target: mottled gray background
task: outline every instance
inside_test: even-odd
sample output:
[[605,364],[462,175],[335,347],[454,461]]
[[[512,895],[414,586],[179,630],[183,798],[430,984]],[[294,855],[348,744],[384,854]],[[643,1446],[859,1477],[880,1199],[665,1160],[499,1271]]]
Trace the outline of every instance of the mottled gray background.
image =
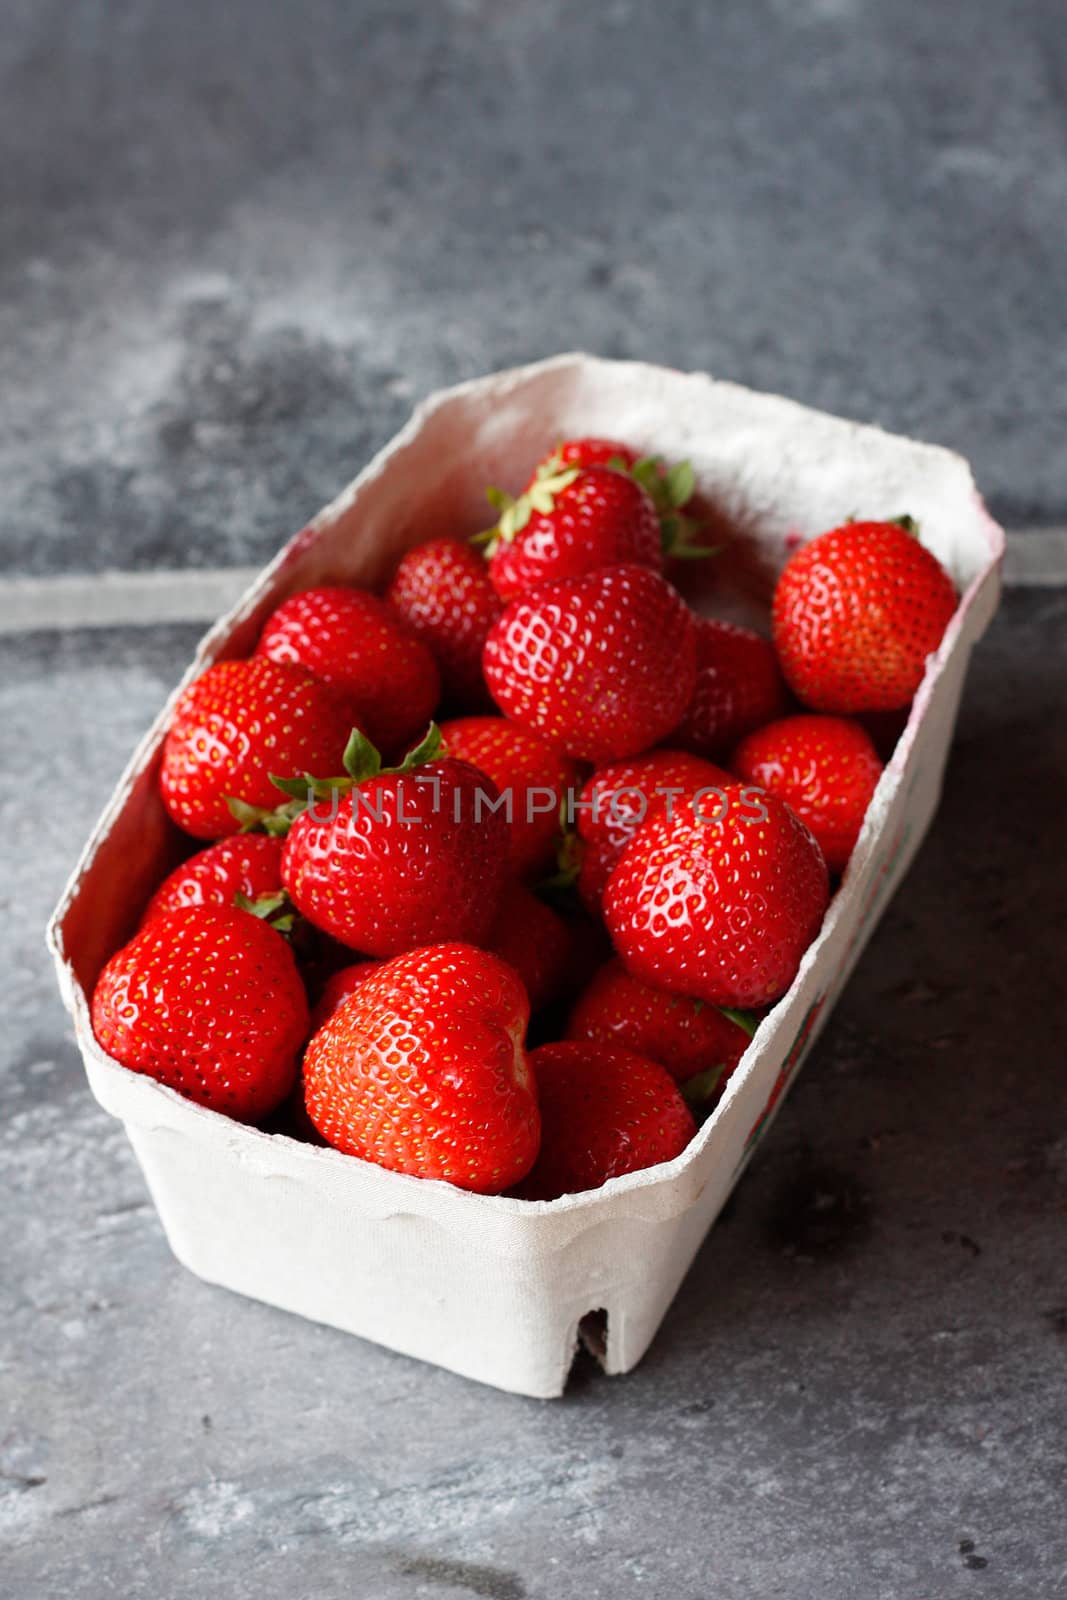
[[[584,1359],[563,1403],[515,1400],[200,1284],[171,1261],[122,1132],[91,1101],[39,942],[45,916],[127,753],[189,657],[194,628],[43,632],[0,640],[0,750],[11,781],[0,792],[4,1070],[0,1077],[0,1594],[24,1600],[449,1600],[654,1600],[1046,1598],[1067,1592],[1064,1444],[1067,1332],[1063,819],[1067,595],[1052,588],[1011,594],[975,662],[941,816],[749,1175],[701,1253],[645,1364],[627,1379],[607,1380]],[[1067,521],[1064,307],[1067,254],[1067,33],[1059,0],[957,6],[863,0],[706,4],[291,4],[0,0],[0,532],[8,575],[256,561],[337,489],[432,386],[570,346],[697,366],[962,447],[1001,517],[1035,527]]]
[[1067,121],[1067,36],[1061,0],[926,6],[914,0],[778,0],[565,6],[559,0],[266,4],[259,0],[5,0],[0,11],[0,249],[0,476],[5,547],[22,571],[259,559],[329,498],[431,387],[573,346],[697,367],[962,448],[1002,518],[1029,523],[1067,520]]

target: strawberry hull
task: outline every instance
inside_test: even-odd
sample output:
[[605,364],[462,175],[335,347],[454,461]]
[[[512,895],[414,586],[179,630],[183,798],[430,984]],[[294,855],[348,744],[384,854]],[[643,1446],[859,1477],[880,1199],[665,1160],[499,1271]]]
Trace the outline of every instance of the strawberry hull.
[[150,894],[175,861],[175,834],[158,797],[156,778],[169,704],[139,747],[82,857],[48,929],[64,1000],[72,1014],[93,1094],[127,1129],[175,1255],[203,1278],[498,1387],[543,1398],[562,1394],[585,1316],[606,1313],[602,1359],[609,1373],[629,1371],[643,1355],[700,1243],[778,1108],[935,812],[969,655],[996,610],[1004,535],[983,509],[966,462],[951,454],[706,377],[569,355],[433,396],[348,489],[287,546],[237,605],[205,638],[184,682],[217,660],[249,654],[267,613],[294,591],[341,581],[383,585],[402,551],[441,527],[472,533],[485,523],[483,484],[522,486],[534,461],[567,435],[618,435],[645,452],[693,461],[700,496],[720,546],[713,610],[742,623],[764,619],[775,576],[796,546],[848,516],[912,515],[961,592],[961,605],[928,668],[905,730],[880,782],[844,882],[789,991],[764,1020],[711,1119],[674,1162],[614,1180],[600,1190],[544,1204],[481,1196],[394,1174],[342,1154],[234,1123],[109,1060],[91,1034],[88,999],[103,962],[133,929]]

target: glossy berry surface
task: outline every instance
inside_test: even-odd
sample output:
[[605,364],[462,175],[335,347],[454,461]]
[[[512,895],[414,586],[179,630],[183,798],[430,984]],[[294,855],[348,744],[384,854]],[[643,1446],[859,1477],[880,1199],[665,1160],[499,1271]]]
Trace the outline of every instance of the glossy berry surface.
[[784,800],[809,828],[820,846],[831,873],[843,874],[884,767],[869,735],[859,723],[847,718],[812,714],[790,717],[767,725],[744,739],[731,758],[739,777],[766,788]]
[[584,901],[591,909],[599,906],[601,892],[615,863],[643,821],[662,809],[674,809],[705,788],[720,787],[735,780],[725,769],[685,751],[662,749],[599,767],[583,787],[574,808],[577,832],[584,843],[579,884]]
[[274,808],[281,798],[270,776],[338,771],[353,722],[351,704],[301,667],[257,658],[243,661],[225,661],[210,668],[180,695],[161,754],[160,791],[169,814],[186,831],[205,840],[236,834],[241,826],[226,802],[231,797],[255,807]]
[[788,708],[788,696],[773,646],[753,630],[715,619],[696,618],[696,678],[693,694],[681,721],[671,735],[670,743],[711,759],[726,760],[737,741],[757,726],[783,715]]
[[539,463],[539,472],[551,472],[563,467],[577,467],[586,468],[596,466],[608,467],[619,461],[627,468],[632,467],[638,459],[637,452],[625,444],[610,438],[595,436],[584,436],[563,441]]
[[565,1041],[541,1046],[529,1055],[538,1088],[542,1122],[541,1149],[534,1167],[520,1191],[524,1198],[545,1200],[597,1188],[612,1178],[674,1159],[683,1151],[696,1130],[694,1120],[670,1074],[658,1064],[627,1051],[598,1043]]
[[567,1024],[566,1038],[616,1045],[659,1063],[679,1082],[715,1067],[723,1067],[720,1090],[748,1046],[750,1035],[715,1006],[645,984],[630,974],[620,960],[614,959],[601,968],[575,1004]]
[[222,906],[199,906],[158,914],[107,963],[98,980],[92,1000],[92,1028],[101,1047],[124,1066],[154,1078],[192,1100],[240,1120],[257,1121],[283,1102],[296,1078],[297,1053],[307,1032],[308,1012],[304,988],[286,941],[263,921],[243,911]]
[[649,820],[626,848],[609,881],[604,898],[605,921],[627,969],[649,984],[732,1008],[759,1008],[778,998],[792,983],[802,956],[820,928],[829,898],[828,875],[823,855],[809,831],[781,799],[753,787],[729,788],[725,805],[697,819],[688,808]]
[[692,616],[675,590],[650,568],[628,565],[604,568],[583,577],[549,584],[511,602],[488,636],[483,661],[486,680],[497,704],[509,717],[539,733],[572,756],[603,762],[638,753],[663,739],[676,724],[691,695],[695,678],[695,646]]
[[580,468],[570,482],[565,481],[571,474],[544,481],[565,485],[549,495],[550,511],[532,510],[526,523],[511,537],[500,537],[489,562],[489,575],[495,590],[506,600],[546,582],[577,577],[603,566],[636,563],[661,571],[664,562],[659,518],[651,497],[634,479],[604,466]]
[[790,559],[778,580],[773,603],[774,638],[783,671],[795,695],[812,710],[839,713],[894,710],[908,705],[923,679],[927,657],[938,648],[958,601],[951,577],[911,530],[893,522],[857,522],[844,525],[811,541]]
[[266,622],[257,647],[257,656],[300,665],[347,696],[355,710],[355,720],[375,745],[393,752],[426,729],[440,699],[440,677],[433,657],[390,604],[365,591],[353,588],[331,587],[306,590],[284,602]]
[[283,840],[263,834],[250,833],[223,839],[190,857],[165,878],[151,898],[145,910],[143,921],[162,912],[207,905],[234,905],[238,894],[252,901],[281,893],[280,866]]
[[411,773],[381,773],[334,800],[321,799],[296,818],[288,834],[282,860],[282,879],[295,906],[313,925],[363,954],[388,958],[419,945],[456,940],[481,941],[490,929],[508,869],[509,839],[504,816],[488,808],[497,793],[484,774],[463,762],[447,759],[427,762]]
[[576,763],[539,734],[499,716],[461,718],[440,725],[444,752],[476,767],[491,778],[501,796],[508,802],[512,870],[518,878],[541,874],[551,869],[560,832],[560,812],[567,793],[579,785],[579,769]]
[[304,1058],[305,1103],[312,1121],[329,1143],[347,1153],[398,1172],[445,1181],[480,1193],[497,1193],[519,1181],[531,1167],[538,1149],[540,1124],[536,1090],[523,1044],[530,1007],[515,971],[491,954],[460,943],[414,950],[380,966],[339,1008],[312,1039]]
[[486,636],[503,609],[503,602],[490,582],[484,557],[466,543],[444,537],[419,544],[402,557],[385,597],[436,659],[446,701],[456,707],[479,709],[490,702],[482,675],[481,658]]

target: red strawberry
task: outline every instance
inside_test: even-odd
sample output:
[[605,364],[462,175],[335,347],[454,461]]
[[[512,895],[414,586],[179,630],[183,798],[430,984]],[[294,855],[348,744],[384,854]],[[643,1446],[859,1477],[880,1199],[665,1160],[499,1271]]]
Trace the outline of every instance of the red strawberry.
[[567,468],[554,477],[534,479],[526,493],[515,503],[504,498],[504,509],[487,547],[490,580],[505,601],[545,582],[574,578],[604,566],[633,562],[661,572],[663,564],[663,548],[656,508],[646,491],[632,478],[605,467]]
[[[399,769],[381,769],[377,752],[365,740],[353,739],[345,758],[348,778],[311,784],[309,807],[292,822],[282,860],[282,880],[297,909],[316,927],[364,954],[389,958],[416,946],[455,940],[480,942],[490,930],[508,867],[509,837],[503,813],[492,809],[498,797],[487,775],[454,758],[434,759],[440,738],[435,730]],[[286,792],[297,793],[299,784],[284,784]]]
[[[352,727],[352,708],[339,694],[298,667],[257,658],[245,661],[226,661],[213,666],[183,692],[178,701],[163,750],[160,783],[163,802],[172,817],[185,831],[210,840],[237,833],[253,808],[272,808],[279,798],[269,775],[337,769]],[[227,803],[231,797],[245,808],[240,821]]]
[[483,557],[467,544],[441,537],[416,546],[402,558],[385,597],[435,657],[440,671],[446,699],[459,706],[475,708],[489,703],[481,667],[482,651],[488,632],[504,607],[490,581]]
[[422,732],[433,715],[440,696],[440,678],[433,656],[408,628],[398,612],[380,598],[358,589],[334,587],[307,590],[291,597],[274,612],[265,625],[255,654],[281,662],[295,662],[347,695],[356,709],[356,719],[375,745],[396,752],[413,737]]
[[717,1088],[721,1089],[747,1047],[751,1034],[715,1006],[647,985],[631,975],[617,958],[600,969],[571,1012],[565,1035],[569,1040],[586,1040],[618,1046],[661,1064],[679,1083],[714,1068],[722,1068]]
[[283,845],[281,839],[264,834],[251,833],[221,840],[196,853],[177,868],[160,884],[148,903],[142,921],[164,912],[193,906],[234,905],[239,894],[250,901],[281,894],[280,864]]
[[724,759],[739,739],[759,725],[784,715],[788,708],[788,698],[772,645],[754,631],[723,621],[698,617],[696,621],[696,650],[697,668],[695,689],[681,722],[672,733],[670,743],[713,759]]
[[[665,571],[681,573],[687,560],[705,558],[712,554],[709,531],[691,516],[695,477],[689,461],[668,465],[658,456],[639,456],[633,449],[617,441],[594,436],[564,441],[539,463],[525,493],[528,498],[543,480],[557,478],[569,468],[610,467],[630,477],[647,492],[659,517],[662,549],[666,556]],[[506,497],[491,495],[495,503],[508,504]]]
[[631,469],[637,462],[637,453],[628,446],[612,439],[593,436],[588,436],[563,441],[537,465],[534,482],[539,477],[549,477],[557,475],[560,470],[572,467],[587,468],[595,466],[620,466],[624,469]]
[[544,1044],[528,1057],[538,1086],[542,1123],[541,1150],[531,1172],[519,1191],[523,1198],[547,1200],[596,1188],[612,1178],[674,1159],[684,1150],[695,1131],[695,1123],[671,1076],[659,1064],[622,1049],[584,1041]]
[[764,726],[744,739],[730,759],[739,777],[771,791],[786,802],[814,834],[832,873],[843,874],[883,768],[872,740],[863,727],[852,719],[815,715],[793,716]]
[[927,657],[937,649],[956,607],[956,592],[948,573],[919,541],[917,526],[906,518],[899,522],[852,522],[812,539],[785,564],[775,592],[773,612],[775,642],[785,675],[796,696],[814,710],[839,713],[890,710],[906,707],[923,679]]
[[283,1102],[296,1077],[296,1057],[307,1031],[308,1004],[292,953],[282,936],[261,920],[241,910],[223,906],[199,906],[159,913],[107,963],[97,983],[92,1002],[92,1023],[97,1040],[108,1054],[130,1069],[151,1076],[193,1100],[241,1120],[258,1120]]
[[612,868],[640,825],[659,809],[672,808],[702,789],[716,788],[735,781],[727,771],[685,751],[663,749],[600,767],[586,783],[574,807],[577,831],[584,843],[578,886],[587,907],[598,911],[602,892]]
[[782,800],[759,789],[737,785],[727,789],[723,804],[710,799],[699,817],[689,805],[648,821],[624,852],[609,881],[604,900],[605,918],[614,943],[630,971],[645,982],[727,1007],[759,1008],[777,999],[791,985],[804,952],[820,928],[829,897],[827,866],[811,833]]
[[602,762],[638,753],[662,739],[677,722],[689,700],[695,680],[695,647],[692,617],[683,601],[663,578],[644,566],[611,566],[579,578],[552,583],[512,601],[489,635],[482,661],[492,697],[506,714],[575,756]]
[[552,865],[560,832],[560,810],[568,792],[577,786],[580,771],[575,763],[540,736],[499,716],[458,719],[441,725],[444,753],[469,763],[488,775],[504,800],[509,819],[513,873],[521,878],[542,873]]
[[516,970],[529,996],[531,1010],[536,1012],[557,998],[565,987],[572,955],[571,931],[561,917],[549,906],[518,882],[504,889],[495,922],[486,940],[486,947]]
[[411,951],[384,964],[356,990],[313,1038],[304,1058],[305,1098],[310,1118],[325,1138],[338,1149],[395,1171],[445,1181],[475,1192],[498,1193],[526,1175],[538,1150],[539,1124],[536,1090],[523,1045],[529,1013],[528,999],[514,970],[493,955],[463,944],[444,944]]
[[369,977],[384,964],[380,960],[367,959],[339,968],[326,979],[317,1002],[313,1009],[309,1024],[309,1034],[315,1034],[350,995],[356,991]]

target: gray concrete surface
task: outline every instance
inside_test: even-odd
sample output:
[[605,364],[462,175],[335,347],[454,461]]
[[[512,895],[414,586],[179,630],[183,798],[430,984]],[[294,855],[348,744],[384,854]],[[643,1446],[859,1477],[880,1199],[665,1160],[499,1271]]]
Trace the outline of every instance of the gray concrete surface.
[[331,496],[432,386],[573,346],[703,368],[964,449],[997,513],[1016,524],[1066,523],[1067,292],[1067,38],[1060,0],[922,6],[911,0],[672,0],[565,6],[561,0],[360,0],[265,6],[258,0],[6,0],[0,47],[0,455],[5,563],[24,571],[257,561]]
[[78,845],[131,745],[190,652],[192,629],[132,630],[0,640],[0,732],[5,770],[43,775],[0,794],[0,831],[9,847],[4,879],[5,1050],[0,1096],[5,1191],[0,1253],[0,1593],[24,1600],[329,1600],[480,1596],[490,1600],[624,1600],[649,1594],[686,1600],[1052,1598],[1067,1585],[1064,1418],[1067,1351],[1064,917],[1062,823],[1067,754],[1060,715],[1067,664],[1067,593],[1013,593],[975,661],[941,815],[754,1166],[699,1257],[643,1366],[611,1381],[583,1361],[565,1401],[545,1404],[510,1398],[198,1283],[171,1260],[122,1132],[91,1102],[40,948],[40,927]]

